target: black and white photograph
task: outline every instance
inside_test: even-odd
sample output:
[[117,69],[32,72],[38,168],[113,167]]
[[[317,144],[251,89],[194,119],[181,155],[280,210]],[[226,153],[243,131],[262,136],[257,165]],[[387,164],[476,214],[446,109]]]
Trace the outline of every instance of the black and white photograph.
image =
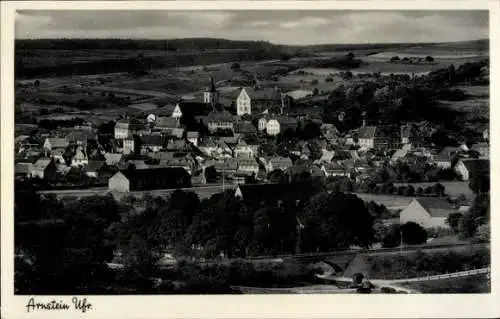
[[[67,296],[129,295],[402,294],[491,294],[490,207],[490,11],[486,10],[305,10],[126,10],[70,10],[16,10],[14,31],[13,174],[2,178],[13,180],[13,291],[16,296],[60,296],[72,306]],[[64,302],[26,299],[24,311],[65,307]],[[81,311],[88,305],[78,301]],[[13,132],[2,132],[2,139]]]

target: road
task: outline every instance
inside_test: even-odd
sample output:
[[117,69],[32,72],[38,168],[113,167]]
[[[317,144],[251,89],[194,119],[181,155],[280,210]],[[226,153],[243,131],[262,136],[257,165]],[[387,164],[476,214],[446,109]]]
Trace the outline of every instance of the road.
[[[408,278],[403,278],[390,280],[374,279],[368,279],[374,286],[379,288],[384,287],[392,288],[398,291],[403,291],[409,293],[418,293],[418,291],[408,288],[402,287],[398,284],[410,282],[419,282],[437,280],[453,278],[458,278],[478,275],[479,274],[488,274],[492,271],[490,267],[471,270],[437,275]],[[333,276],[328,273],[320,275],[315,275],[319,278],[332,281],[341,282],[352,282],[352,278]]]

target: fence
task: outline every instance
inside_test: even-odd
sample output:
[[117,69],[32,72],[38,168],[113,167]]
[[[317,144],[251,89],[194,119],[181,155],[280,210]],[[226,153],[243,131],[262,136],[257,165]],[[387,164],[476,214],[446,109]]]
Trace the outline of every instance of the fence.
[[488,268],[483,268],[464,271],[451,273],[421,277],[391,280],[392,283],[415,282],[427,281],[444,279],[464,277],[481,274],[489,274],[491,270],[490,267],[486,267]]

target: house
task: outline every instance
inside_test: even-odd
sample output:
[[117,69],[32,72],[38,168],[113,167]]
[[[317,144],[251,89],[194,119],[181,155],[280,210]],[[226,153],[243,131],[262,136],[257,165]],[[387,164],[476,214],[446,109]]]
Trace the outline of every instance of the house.
[[180,102],[174,105],[172,104],[165,105],[164,107],[158,109],[155,113],[156,113],[158,117],[168,117],[172,118],[177,121],[181,118],[183,114],[180,106]]
[[107,165],[115,165],[123,161],[123,154],[119,153],[105,153],[104,156],[106,160],[105,161]]
[[70,143],[74,143],[74,144],[86,146],[89,141],[97,141],[97,135],[93,132],[86,130],[75,130],[77,131],[73,131],[67,135],[66,134],[66,138],[69,142]]
[[282,113],[282,111],[285,106],[287,100],[284,94],[277,88],[258,88],[256,87],[252,88],[246,87],[241,89],[241,90],[237,97],[236,102],[237,115],[241,116],[245,114],[259,113],[268,110],[273,113]]
[[446,146],[448,147],[444,147],[437,155],[442,157],[446,157],[451,159],[452,157],[461,152],[460,148],[456,147]]
[[451,159],[448,157],[444,156],[437,154],[439,155],[434,156],[432,160],[432,163],[436,165],[438,168],[443,169],[448,169],[452,167]]
[[147,132],[146,126],[141,122],[137,120],[133,119],[121,119],[115,124],[114,133],[115,139],[126,139],[134,135],[141,135]]
[[237,159],[237,164],[238,166],[237,171],[241,173],[255,174],[257,177],[257,175],[259,171],[259,167],[258,163],[252,158],[244,159],[239,158],[241,159]]
[[257,130],[255,126],[249,121],[241,121],[234,124],[234,131],[235,133],[246,134],[253,134],[257,133]]
[[71,160],[71,166],[74,167],[80,167],[85,165],[88,164],[88,158],[85,150],[83,147],[79,146],[75,151],[75,153]]
[[198,146],[198,149],[205,154],[209,156],[212,156],[217,149],[217,145],[212,138],[203,138],[201,142]]
[[102,171],[103,173],[107,168],[106,162],[104,161],[89,161],[88,165],[85,166],[85,175],[88,177],[96,178],[100,177]]
[[256,153],[257,153],[255,149],[259,147],[257,145],[253,146],[248,145],[245,141],[241,140],[237,143],[237,144],[232,147],[233,152],[233,156],[236,158],[253,158]]
[[374,148],[375,144],[374,142],[375,140],[375,135],[376,127],[374,126],[367,126],[360,128],[358,132],[358,143],[361,149],[366,149],[366,150]]
[[373,148],[386,150],[393,149],[397,149],[401,146],[401,142],[400,129],[394,126],[362,126],[358,131],[358,142],[360,147],[365,150],[368,150]]
[[50,152],[50,158],[54,160],[55,163],[65,163],[64,155],[65,151],[65,149],[55,149]]
[[167,142],[166,137],[158,134],[154,135],[147,135],[140,137],[140,142],[141,154],[146,154],[150,152],[160,152],[166,144]]
[[44,143],[43,146],[44,149],[49,152],[56,149],[65,149],[69,144],[69,143],[68,139],[64,138],[47,138]]
[[194,160],[194,159],[187,157],[175,157],[168,160],[160,160],[160,165],[166,167],[174,167],[181,168],[185,169],[187,173],[191,175],[194,169],[196,164]]
[[16,163],[15,166],[15,174],[16,178],[23,178],[30,177],[30,173],[33,169],[33,164],[31,163]]
[[222,130],[226,129],[233,130],[234,126],[235,119],[233,115],[226,111],[219,112],[214,112],[204,117],[202,117],[202,121],[207,125],[209,131],[214,132],[218,130]]
[[330,163],[326,163],[322,164],[321,169],[324,173],[326,177],[340,176],[344,176],[350,178],[350,174],[348,170],[344,167],[334,162],[328,162]]
[[224,174],[227,175],[236,173],[238,169],[238,162],[236,159],[228,158],[227,159],[214,161],[207,161],[207,163],[205,163],[205,168],[210,167],[214,167],[216,171]]
[[278,135],[280,132],[280,124],[277,119],[272,119],[268,121],[266,127],[266,131],[267,135],[274,136]]
[[265,166],[266,166],[266,170],[268,173],[273,171],[274,170],[279,169],[283,171],[284,171],[293,165],[293,164],[292,160],[288,157],[283,157],[277,156],[269,159],[269,160]]
[[195,131],[191,131],[187,132],[187,140],[195,146],[198,146],[198,143],[199,133]]
[[416,125],[409,124],[405,124],[400,127],[400,131],[401,139],[400,143],[403,145],[410,145],[413,147],[421,147],[424,145],[425,141],[424,134],[420,131]]
[[47,179],[51,179],[55,177],[56,176],[57,168],[55,164],[52,160],[48,159],[38,159],[31,167],[31,169],[29,173],[29,177],[34,178]]
[[130,169],[118,171],[108,180],[108,190],[121,192],[140,191],[160,189],[182,188],[191,186],[191,176],[182,168],[170,168],[165,168],[143,169],[142,170]]
[[189,144],[184,140],[169,140],[165,148],[166,151],[185,152],[190,151],[191,149],[190,144]]
[[489,158],[490,152],[490,148],[488,143],[477,143],[479,144],[474,144],[470,149],[479,153],[481,157]]
[[261,132],[266,130],[267,126],[268,119],[267,116],[262,116],[264,117],[259,118],[257,125],[258,125],[258,131]]
[[467,181],[473,176],[482,175],[490,175],[490,163],[489,159],[460,159],[454,168],[456,172],[462,176],[462,180]]
[[179,123],[178,119],[171,117],[158,117],[154,126],[154,129],[158,131],[165,132],[169,132],[173,129],[179,128]]
[[450,202],[443,198],[430,197],[426,198],[415,198],[400,214],[400,225],[409,222],[415,222],[425,228],[449,228],[449,226],[446,222],[447,217],[452,213],[456,213],[456,210]]
[[135,152],[135,140],[133,139],[126,139],[122,140],[122,152],[124,155],[128,155]]

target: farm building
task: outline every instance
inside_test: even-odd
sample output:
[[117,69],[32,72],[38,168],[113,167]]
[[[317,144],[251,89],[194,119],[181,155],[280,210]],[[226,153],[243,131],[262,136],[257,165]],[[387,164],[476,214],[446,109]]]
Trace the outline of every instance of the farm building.
[[387,126],[364,126],[359,129],[358,134],[358,138],[360,147],[367,150],[372,148],[381,149],[398,149],[401,144],[401,137],[400,133],[395,127]]
[[40,159],[34,163],[31,167],[30,171],[29,176],[33,178],[48,179],[55,177],[57,170],[57,168],[55,164],[52,160],[48,159]]
[[135,170],[135,169],[122,170],[116,173],[109,179],[108,184],[109,190],[121,192],[140,191],[159,189],[182,188],[191,186],[190,175],[182,168],[170,168],[160,168]]
[[43,146],[45,150],[50,151],[57,149],[65,149],[69,144],[69,143],[68,139],[64,138],[47,138],[45,141]]
[[452,213],[457,212],[453,205],[443,198],[427,197],[429,198],[418,198],[413,200],[408,207],[405,208],[400,214],[400,223],[403,224],[409,222],[415,222],[425,228],[449,228],[449,226],[446,222],[447,217]]
[[455,171],[462,176],[462,180],[467,181],[473,176],[478,175],[490,175],[490,163],[489,159],[461,159],[455,166]]

